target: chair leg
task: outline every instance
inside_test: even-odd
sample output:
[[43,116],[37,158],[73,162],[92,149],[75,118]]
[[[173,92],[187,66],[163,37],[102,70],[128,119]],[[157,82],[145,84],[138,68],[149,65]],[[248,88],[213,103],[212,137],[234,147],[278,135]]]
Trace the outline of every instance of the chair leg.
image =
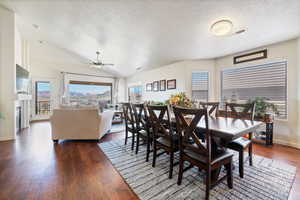
[[128,133],[128,131],[126,127],[125,134],[125,145],[127,145]]
[[133,130],[132,135],[132,143],[131,150],[134,150],[134,146],[135,136],[135,132]]
[[209,194],[211,186],[211,171],[209,168],[206,173],[206,190],[205,199],[208,200],[209,200]]
[[150,140],[151,139],[147,138],[147,149],[146,158],[146,162],[150,161],[149,160],[150,148]]
[[227,183],[229,188],[231,189],[233,188],[233,184],[232,171],[232,160],[231,162],[225,165],[225,166],[227,173]]
[[244,153],[245,152],[241,151],[239,153],[239,174],[242,179],[244,176]]
[[[248,149],[249,153],[249,165],[252,166],[253,164],[252,160],[253,162],[252,157],[252,142],[251,142]],[[249,140],[252,140],[252,137],[253,133],[249,133]]]
[[173,169],[174,154],[174,152],[170,152],[170,164],[169,175],[169,179],[172,179]]
[[153,147],[153,158],[152,167],[155,167],[156,161],[156,157],[157,151],[156,147],[156,143],[154,140],[153,144],[154,142]]
[[138,154],[139,148],[139,144],[140,140],[139,135],[140,137],[139,133],[137,133],[137,137],[136,146],[136,152],[134,153]]
[[180,185],[181,185],[183,173],[184,160],[180,157],[179,166],[179,170],[177,184]]
[[248,149],[249,153],[249,165],[252,166],[253,166],[253,160],[252,156],[253,158],[252,149],[252,144],[251,142]]

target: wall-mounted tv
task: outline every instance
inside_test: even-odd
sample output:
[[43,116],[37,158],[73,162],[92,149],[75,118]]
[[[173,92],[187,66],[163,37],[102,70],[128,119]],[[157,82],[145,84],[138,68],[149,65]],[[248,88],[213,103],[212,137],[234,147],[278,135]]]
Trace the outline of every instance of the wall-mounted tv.
[[29,77],[29,72],[25,69],[18,65],[16,65],[16,88],[18,93],[28,93]]

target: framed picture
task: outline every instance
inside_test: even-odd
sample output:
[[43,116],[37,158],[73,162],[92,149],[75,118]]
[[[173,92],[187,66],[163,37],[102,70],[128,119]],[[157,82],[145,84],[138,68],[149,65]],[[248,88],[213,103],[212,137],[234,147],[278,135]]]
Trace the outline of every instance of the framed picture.
[[166,89],[166,80],[160,80],[160,85],[159,83],[160,87],[160,91],[165,91]]
[[146,91],[149,91],[147,92],[152,91],[152,83],[147,83],[146,86]]
[[153,91],[159,91],[159,81],[154,81],[153,84]]
[[176,79],[171,79],[173,80],[167,80],[167,88],[168,90],[175,89],[176,89]]

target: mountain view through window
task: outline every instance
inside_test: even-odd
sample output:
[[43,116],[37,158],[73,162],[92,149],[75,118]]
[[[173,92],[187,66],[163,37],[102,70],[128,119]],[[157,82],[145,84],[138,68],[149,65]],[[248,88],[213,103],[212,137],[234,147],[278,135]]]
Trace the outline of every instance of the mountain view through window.
[[69,89],[70,103],[73,104],[89,105],[110,104],[112,101],[112,85],[110,84],[92,83],[72,83],[72,81],[69,85]]

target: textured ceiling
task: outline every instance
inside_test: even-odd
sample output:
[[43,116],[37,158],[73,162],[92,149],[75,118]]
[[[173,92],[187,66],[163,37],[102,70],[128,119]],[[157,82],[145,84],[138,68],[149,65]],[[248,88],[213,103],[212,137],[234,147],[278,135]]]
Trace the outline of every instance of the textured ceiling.
[[[103,62],[115,63],[114,70],[122,76],[127,76],[135,73],[138,66],[143,69],[155,68],[178,60],[212,58],[218,57],[285,40],[300,36],[300,0],[228,0],[224,1],[214,0],[101,0],[0,0],[3,5],[15,11],[19,19],[18,25],[23,37],[33,41],[43,40],[50,45],[54,45],[69,51],[74,55],[78,56],[83,63],[95,58],[95,51],[100,50],[103,54]],[[221,19],[228,19],[233,22],[235,31],[245,28],[246,32],[241,34],[225,37],[214,37],[209,30],[212,23]],[[36,24],[40,27],[37,31],[31,24]]]

